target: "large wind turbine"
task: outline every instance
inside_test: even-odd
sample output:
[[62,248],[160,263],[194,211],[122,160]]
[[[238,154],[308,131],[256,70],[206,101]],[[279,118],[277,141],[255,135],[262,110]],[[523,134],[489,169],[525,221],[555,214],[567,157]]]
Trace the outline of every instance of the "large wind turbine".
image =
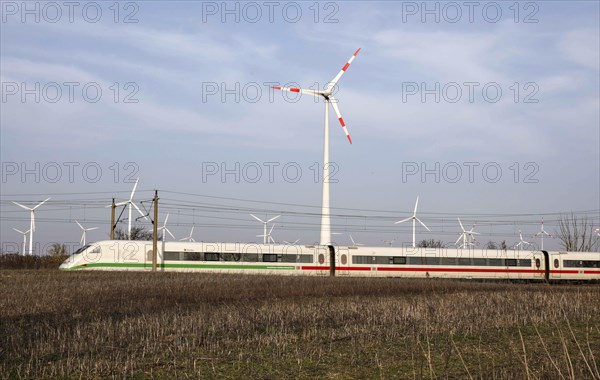
[[413,214],[411,217],[395,222],[395,224],[399,224],[407,221],[412,220],[413,229],[412,230],[412,247],[415,248],[416,246],[416,221],[417,221],[424,227],[429,231],[431,230],[421,221],[421,220],[417,218],[416,214],[418,205],[419,197],[417,197],[414,209]]
[[80,244],[82,244],[82,246],[85,246],[86,242],[86,235],[87,231],[95,230],[99,228],[97,227],[89,228],[85,228],[77,221],[75,221],[79,227],[84,231],[80,240]]
[[[131,237],[132,219],[132,208],[135,208],[140,214],[140,215],[146,219],[148,219],[146,215],[139,208],[133,201],[133,198],[140,178],[137,178],[132,191],[130,197],[127,201],[120,202],[114,205],[117,207],[120,206],[129,206],[128,215],[128,239],[132,238]],[[106,207],[113,207],[111,205]]]
[[540,236],[541,240],[540,249],[543,250],[544,248],[544,244],[543,246],[544,240],[544,235],[548,236],[549,237],[553,237],[553,236],[547,233],[544,229],[544,221],[542,216],[541,223],[541,228],[539,232],[532,236],[535,237]]
[[252,214],[250,214],[253,218],[262,223],[263,223],[263,235],[257,235],[257,237],[263,237],[263,244],[267,244],[267,236],[271,234],[267,234],[267,224],[273,221],[281,216],[282,215],[278,215],[266,221],[264,221],[261,219]]
[[311,95],[320,98],[324,99],[325,107],[324,134],[323,174],[321,223],[320,244],[325,245],[331,243],[331,228],[330,205],[330,191],[328,179],[330,178],[329,163],[329,105],[331,105],[338,118],[338,119],[349,142],[352,144],[352,141],[338,107],[336,98],[332,95],[334,88],[342,76],[349,67],[361,49],[359,48],[350,58],[340,71],[325,87],[325,89],[320,91],[296,88],[290,88],[277,86],[273,86],[274,89]]
[[23,238],[21,254],[24,255],[25,255],[26,241],[26,235],[31,231],[29,230],[25,231],[21,231],[15,228],[12,229],[21,234],[22,234]]
[[34,207],[32,208],[28,207],[16,202],[12,202],[16,205],[26,210],[30,210],[30,224],[29,235],[30,233],[29,240],[29,255],[31,256],[33,253],[33,233],[35,230],[35,213],[34,215],[35,210],[50,199],[51,198],[47,198],[47,199],[41,202]]

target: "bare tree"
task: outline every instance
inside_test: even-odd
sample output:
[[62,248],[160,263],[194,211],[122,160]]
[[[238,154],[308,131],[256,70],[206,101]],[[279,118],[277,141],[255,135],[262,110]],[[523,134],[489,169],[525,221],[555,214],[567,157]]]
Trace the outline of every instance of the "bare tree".
[[561,215],[559,219],[559,231],[555,231],[555,235],[560,239],[562,248],[568,251],[578,251],[593,252],[600,244],[600,239],[594,233],[593,227],[589,222],[588,217],[578,217],[572,213],[569,215]]
[[417,245],[418,248],[442,248],[445,244],[440,240],[435,241],[434,239],[430,239],[428,240],[421,240]]
[[133,226],[131,230],[131,238],[129,239],[126,232],[119,228],[115,229],[114,234],[115,240],[152,240],[153,238],[153,232],[148,230],[141,226]]
[[53,243],[50,248],[48,252],[50,256],[67,256],[68,254],[68,250],[66,245],[64,244],[57,243]]

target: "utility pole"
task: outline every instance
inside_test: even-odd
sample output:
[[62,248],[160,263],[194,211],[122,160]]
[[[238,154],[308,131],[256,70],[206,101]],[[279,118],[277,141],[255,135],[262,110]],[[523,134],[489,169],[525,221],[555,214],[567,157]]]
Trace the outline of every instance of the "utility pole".
[[158,192],[156,189],[153,201],[154,203],[154,207],[153,230],[153,239],[152,262],[152,272],[156,272],[157,266],[157,250],[158,246],[157,242],[158,236],[158,230],[157,226],[158,216]]
[[116,207],[115,202],[115,198],[112,198],[111,213],[111,217],[110,236],[110,240],[114,240],[114,236],[115,220],[115,209]]

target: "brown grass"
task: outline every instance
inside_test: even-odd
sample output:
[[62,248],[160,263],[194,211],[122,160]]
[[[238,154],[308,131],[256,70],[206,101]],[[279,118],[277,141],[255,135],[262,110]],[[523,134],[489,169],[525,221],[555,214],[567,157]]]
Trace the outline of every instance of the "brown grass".
[[31,255],[9,254],[0,254],[0,269],[56,269],[69,257],[66,255],[47,255],[43,256]]
[[600,287],[584,285],[509,284],[387,279],[282,277],[157,273],[26,271],[0,271],[0,375],[7,378],[186,378],[422,378],[429,379],[460,378],[486,379],[529,378],[600,379]]

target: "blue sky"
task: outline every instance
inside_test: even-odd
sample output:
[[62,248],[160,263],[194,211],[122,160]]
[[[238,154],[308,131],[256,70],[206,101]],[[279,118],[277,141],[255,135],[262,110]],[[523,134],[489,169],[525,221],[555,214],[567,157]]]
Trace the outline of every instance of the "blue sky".
[[[172,212],[173,233],[183,238],[196,223],[196,240],[256,241],[261,227],[246,215],[249,210],[261,214],[284,213],[273,235],[279,240],[317,241],[321,185],[312,175],[322,159],[323,105],[305,96],[294,102],[278,93],[271,94],[267,83],[296,83],[302,87],[325,86],[359,46],[362,50],[340,82],[336,97],[354,143],[349,145],[331,112],[331,160],[339,166],[332,195],[335,229],[374,246],[397,237],[398,243],[410,241],[410,226],[393,226],[393,222],[410,215],[416,196],[420,196],[419,214],[433,232],[417,236],[453,242],[458,236],[458,216],[482,232],[482,240],[514,242],[520,228],[528,237],[537,231],[539,218],[545,216],[550,231],[559,212],[584,211],[600,227],[600,122],[599,3],[593,1],[477,2],[472,10],[462,3],[427,2],[405,2],[274,2],[272,23],[265,3],[227,2],[228,14],[222,2],[120,2],[118,16],[113,2],[77,3],[70,21],[69,10],[61,3],[33,2],[28,14],[18,2],[2,2],[1,65],[2,96],[1,125],[2,195],[0,226],[2,244],[21,240],[12,228],[26,228],[28,216],[9,201],[34,202],[52,196],[51,203],[39,209],[36,242],[79,241],[80,233],[74,219],[102,229],[88,233],[89,239],[105,239],[109,215],[99,204],[126,197],[132,186],[128,175],[141,178],[137,200],[149,199],[152,189],[237,199],[221,199],[160,192],[166,201],[160,213]],[[220,219],[204,205],[238,208],[226,213],[232,219]],[[241,175],[208,175],[214,163]],[[280,169],[302,170],[296,182]],[[271,182],[266,163],[277,163]],[[65,83],[75,83],[72,103]],[[255,182],[252,170],[259,165],[263,173]],[[70,179],[66,163],[77,164]],[[62,168],[61,176],[54,175],[55,163]],[[97,87],[103,93],[92,103]],[[103,173],[82,173],[83,167]],[[469,165],[474,168],[472,180],[468,178]],[[92,95],[81,94],[85,85]]]

